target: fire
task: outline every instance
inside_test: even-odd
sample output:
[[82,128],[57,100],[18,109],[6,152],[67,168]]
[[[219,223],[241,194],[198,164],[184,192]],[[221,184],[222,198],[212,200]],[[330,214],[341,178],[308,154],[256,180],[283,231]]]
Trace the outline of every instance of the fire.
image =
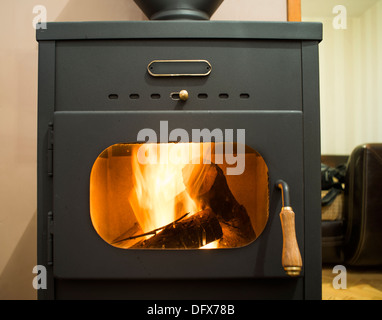
[[[227,148],[215,142],[189,143],[173,143],[114,144],[103,151],[95,161],[90,176],[90,215],[93,226],[102,239],[116,247],[126,249],[195,249],[228,248],[241,246],[250,243],[265,225],[268,218],[269,195],[267,167],[262,157],[253,150],[245,154],[249,169],[246,168],[245,175],[235,176],[228,176],[229,161],[221,163],[223,153],[227,153]],[[258,228],[255,235],[251,219],[254,219]],[[247,190],[254,190],[254,194]],[[236,225],[240,219],[240,226]],[[231,153],[233,148],[228,148]]]
[[210,243],[206,245],[201,247],[200,249],[209,249],[218,248],[219,246],[219,241],[221,240],[215,240],[217,241],[210,242]]
[[[143,231],[146,232],[162,227],[174,221],[186,213],[192,214],[197,212],[197,206],[187,192],[183,181],[182,170],[186,164],[185,161],[163,161],[164,162],[142,164],[138,159],[139,145],[133,149],[132,158],[132,164],[134,187],[130,195],[129,200],[138,221]],[[173,155],[185,148],[189,148],[188,144],[162,144],[159,149],[156,144],[145,144],[146,152],[152,154],[159,155],[158,159],[165,153],[168,155]],[[181,152],[181,154],[186,154],[186,152]]]

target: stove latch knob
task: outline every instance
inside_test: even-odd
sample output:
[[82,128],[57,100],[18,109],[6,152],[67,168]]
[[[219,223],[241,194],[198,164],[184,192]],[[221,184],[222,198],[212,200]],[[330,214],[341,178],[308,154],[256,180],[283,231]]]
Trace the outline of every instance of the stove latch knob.
[[182,90],[179,92],[179,96],[180,100],[185,101],[187,101],[189,97],[189,94],[187,90]]
[[175,92],[171,93],[170,97],[174,100],[176,100],[187,101],[189,97],[189,94],[187,90],[182,90],[178,92]]

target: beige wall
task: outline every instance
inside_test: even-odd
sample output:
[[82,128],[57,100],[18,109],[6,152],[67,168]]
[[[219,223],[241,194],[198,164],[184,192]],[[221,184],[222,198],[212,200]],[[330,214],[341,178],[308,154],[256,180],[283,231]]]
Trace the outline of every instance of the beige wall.
[[[382,143],[382,0],[370,0],[363,2],[356,0],[349,0],[344,3],[347,9],[347,29],[335,29],[332,24],[333,18],[337,15],[332,13],[333,8],[339,2],[324,0],[325,6],[315,11],[313,6],[321,7],[315,0],[302,0],[302,7],[303,21],[323,21],[323,40],[320,46],[320,81],[321,103],[321,154],[350,154],[355,147],[361,144],[375,142]],[[309,16],[304,15],[306,3]],[[319,13],[318,17],[315,12]]]
[[228,20],[271,21],[287,21],[287,0],[225,0],[220,7],[215,13],[210,20]]
[[[146,18],[132,1],[124,0],[2,0],[0,13],[2,24],[0,31],[0,134],[1,152],[0,173],[1,177],[0,186],[1,207],[0,212],[0,299],[36,299],[36,293],[32,287],[32,269],[36,262],[36,186],[37,104],[37,44],[32,23],[35,14],[31,11],[35,5],[44,5],[47,9],[47,21],[123,20],[141,20]],[[213,18],[224,20],[286,20],[286,0],[227,0]]]

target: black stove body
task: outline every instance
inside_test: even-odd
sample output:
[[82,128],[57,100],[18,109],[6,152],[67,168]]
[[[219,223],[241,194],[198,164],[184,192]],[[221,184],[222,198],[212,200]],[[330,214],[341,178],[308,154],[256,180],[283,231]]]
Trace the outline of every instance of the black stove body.
[[[46,290],[39,289],[39,299],[321,299],[320,170],[318,47],[322,34],[321,23],[182,21],[148,21],[142,22],[112,22],[48,23],[47,28],[37,30],[39,49],[38,156],[38,264],[47,267],[48,283]],[[235,248],[200,250],[156,250],[122,249],[109,244],[96,233],[90,213],[89,180],[95,159],[107,148],[119,143],[137,143],[137,132],[150,127],[160,136],[161,121],[167,121],[168,131],[180,128],[191,135],[194,128],[245,130],[245,145],[260,153],[268,168],[268,217],[264,229],[254,242]],[[282,201],[280,190],[275,186],[278,179],[287,181],[290,191],[290,201],[295,213],[295,231],[302,259],[302,273],[293,277],[285,273],[282,265],[283,233],[279,217]],[[256,190],[248,188],[249,197],[255,197]]]

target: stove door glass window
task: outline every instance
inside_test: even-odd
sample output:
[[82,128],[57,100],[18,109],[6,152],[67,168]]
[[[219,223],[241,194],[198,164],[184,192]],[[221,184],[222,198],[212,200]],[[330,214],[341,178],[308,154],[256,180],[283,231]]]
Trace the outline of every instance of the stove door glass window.
[[125,249],[187,249],[232,248],[248,245],[261,234],[268,220],[269,195],[268,178],[268,170],[264,160],[256,151],[247,146],[234,143],[168,143],[146,144],[116,144],[109,147],[101,153],[95,161],[90,175],[90,213],[93,226],[100,237],[113,246]]

